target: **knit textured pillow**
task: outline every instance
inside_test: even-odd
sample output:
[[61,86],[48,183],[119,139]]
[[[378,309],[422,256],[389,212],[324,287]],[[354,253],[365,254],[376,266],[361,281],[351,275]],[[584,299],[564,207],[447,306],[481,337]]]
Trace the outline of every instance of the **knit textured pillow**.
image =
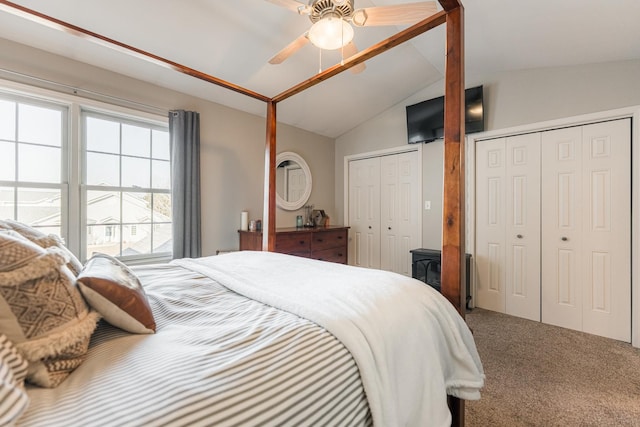
[[5,335],[0,334],[0,425],[13,425],[27,407],[29,399],[24,389],[24,379],[27,373],[28,362],[23,359],[12,344]]
[[7,219],[8,220],[0,220],[0,229],[7,230],[12,230],[16,232],[32,242],[43,248],[56,247],[60,248],[69,258],[67,265],[73,274],[77,276],[82,268],[82,264],[74,254],[66,248],[61,238],[52,234],[46,234],[39,230],[19,222]]
[[84,268],[77,278],[79,289],[91,307],[101,314],[106,321],[111,324],[131,333],[148,334],[155,332],[156,326],[154,318],[144,290],[137,276],[126,266],[111,256],[104,254],[96,254],[85,264]]
[[91,335],[100,317],[98,313],[90,311],[75,284],[75,278],[66,265],[68,261],[67,254],[57,247],[42,248],[13,231],[1,231],[0,236],[0,332],[6,335],[14,344],[19,352],[29,363],[27,381],[43,387],[56,387],[84,360]]

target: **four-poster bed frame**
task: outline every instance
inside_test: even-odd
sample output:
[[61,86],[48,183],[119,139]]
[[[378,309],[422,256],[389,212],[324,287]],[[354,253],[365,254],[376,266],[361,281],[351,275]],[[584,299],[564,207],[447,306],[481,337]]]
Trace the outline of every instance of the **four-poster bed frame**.
[[[441,291],[464,318],[465,306],[465,266],[464,171],[464,9],[460,0],[438,0],[443,10],[404,30],[354,55],[340,64],[333,66],[273,97],[268,97],[199,71],[71,24],[5,0],[0,0],[0,9],[53,28],[79,36],[120,51],[262,101],[267,104],[266,125],[264,202],[263,225],[263,249],[269,251],[275,250],[275,232],[276,192],[275,188],[276,144],[276,107],[278,103],[425,32],[446,22],[446,40],[444,146],[443,216]],[[451,397],[452,425],[464,425],[464,401]]]

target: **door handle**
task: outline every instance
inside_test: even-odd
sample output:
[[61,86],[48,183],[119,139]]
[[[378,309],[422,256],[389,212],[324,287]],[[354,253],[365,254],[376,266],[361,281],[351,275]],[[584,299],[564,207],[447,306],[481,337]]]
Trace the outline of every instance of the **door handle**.
[[372,226],[368,226],[369,229],[372,229]]
[[566,237],[562,237],[561,240],[563,241],[567,241],[570,240]]
[[516,236],[518,239],[522,239],[523,237],[523,235],[519,234]]
[[388,230],[391,230],[391,227],[388,227]]

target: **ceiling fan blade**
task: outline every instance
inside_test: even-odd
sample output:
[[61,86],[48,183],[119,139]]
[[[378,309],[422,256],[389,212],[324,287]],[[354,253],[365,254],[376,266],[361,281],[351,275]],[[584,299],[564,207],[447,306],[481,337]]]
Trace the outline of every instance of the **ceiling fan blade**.
[[432,1],[424,2],[408,3],[397,5],[372,7],[355,10],[352,15],[352,22],[357,26],[375,26],[396,25],[413,24],[434,14],[438,11],[436,2]]
[[[357,53],[358,53],[358,49],[353,41],[344,46],[343,53],[345,58],[349,58]],[[366,67],[365,63],[363,62],[349,69],[350,72],[354,74],[358,74],[364,71]]]
[[271,58],[268,62],[271,64],[279,64],[286,60],[290,56],[296,52],[305,45],[310,42],[307,36],[307,32],[306,32],[300,36],[292,42]]
[[265,0],[282,7],[289,9],[294,12],[302,14],[302,13],[306,13],[307,9],[308,9],[308,5],[295,0]]

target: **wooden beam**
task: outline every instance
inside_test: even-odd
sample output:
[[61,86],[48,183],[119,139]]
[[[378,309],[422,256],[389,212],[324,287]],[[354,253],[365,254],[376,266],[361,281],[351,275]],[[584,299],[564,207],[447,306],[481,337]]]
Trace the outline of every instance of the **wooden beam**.
[[444,150],[443,222],[442,261],[441,279],[442,293],[458,310],[464,318],[466,304],[465,285],[465,223],[464,210],[465,206],[464,177],[464,64],[463,7],[459,7],[447,14],[447,25],[445,97]]
[[276,196],[276,129],[277,125],[276,110],[276,103],[273,101],[268,101],[267,106],[265,157],[264,201],[263,216],[263,240],[262,247],[263,251],[269,251],[273,252],[275,249],[275,226],[276,220],[275,216],[276,210],[275,202]]
[[175,70],[182,73],[228,89],[261,101],[268,102],[270,98],[213,76],[137,48],[88,30],[25,7],[6,0],[0,0],[0,10],[52,28],[61,31],[86,39],[95,43],[163,67]]
[[440,5],[442,6],[444,10],[448,12],[460,7],[464,7],[463,6],[460,0],[439,0]]
[[[443,224],[441,275],[441,289],[443,294],[457,309],[461,316],[465,317],[466,302],[465,271],[465,193],[464,156],[465,145],[464,88],[464,10],[461,5],[447,12],[446,41],[444,146]],[[464,427],[465,417],[465,401],[451,396],[449,401],[452,414],[452,426]],[[441,0],[441,4],[448,3],[452,2]]]
[[272,98],[275,101],[280,102],[305,90],[353,67],[419,35],[446,22],[446,13],[441,11],[406,29],[356,54],[344,61],[343,65],[337,64],[287,90]]

